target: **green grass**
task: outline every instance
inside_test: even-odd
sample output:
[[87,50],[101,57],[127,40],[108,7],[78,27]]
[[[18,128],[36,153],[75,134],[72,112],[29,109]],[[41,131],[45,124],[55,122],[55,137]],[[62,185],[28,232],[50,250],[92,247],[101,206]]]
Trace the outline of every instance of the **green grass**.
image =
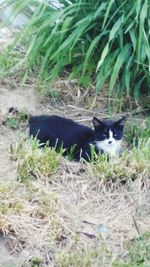
[[104,182],[107,181],[126,182],[129,180],[135,181],[141,174],[142,177],[145,173],[145,177],[149,177],[150,167],[149,163],[150,159],[150,143],[148,140],[147,142],[142,140],[143,141],[139,142],[138,148],[135,147],[131,149],[125,149],[123,153],[121,158],[117,158],[113,160],[109,160],[109,161],[105,158],[102,159],[101,157],[97,160],[96,164],[91,163],[91,172],[94,179],[96,178],[97,179]]
[[[126,144],[122,152],[122,157],[114,159],[108,161],[107,157],[105,155],[95,156],[93,154],[93,160],[90,165],[90,170],[94,178],[99,179],[103,181],[111,180],[112,181],[117,181],[117,180],[125,182],[125,181],[132,180],[134,181],[136,179],[141,175],[145,173],[145,177],[149,177],[150,167],[150,137],[150,120],[149,116],[142,124],[140,119],[140,125],[131,117],[126,124],[125,128],[124,139]],[[94,160],[96,156],[96,161]]]
[[9,110],[8,112],[5,116],[5,117],[3,121],[3,125],[4,125],[10,128],[15,130],[20,128],[23,124],[27,124],[28,119],[29,115],[27,115],[25,111],[19,111],[16,109],[12,108],[12,109],[11,113]]
[[[128,146],[124,149],[122,157],[108,160],[103,156],[99,156],[96,162],[93,148],[91,151],[93,162],[89,163],[77,162],[72,161],[73,147],[66,159],[62,155],[62,150],[57,154],[54,149],[47,147],[43,148],[39,148],[39,144],[36,139],[20,140],[11,145],[10,154],[11,163],[14,165],[17,172],[16,177],[13,181],[2,180],[0,187],[0,200],[1,204],[0,211],[0,231],[5,234],[17,249],[21,248],[16,256],[22,259],[21,267],[45,267],[50,265],[65,267],[91,267],[95,266],[128,267],[146,267],[150,265],[150,234],[144,230],[145,225],[148,226],[145,221],[148,217],[148,207],[147,198],[149,194],[150,152],[150,121],[148,117],[145,121],[137,118],[127,120],[125,132],[125,140]],[[127,209],[134,205],[137,218],[138,232],[132,224],[126,225],[132,217],[132,213],[128,213]],[[103,224],[103,219],[108,231],[108,237],[104,239],[101,224]],[[128,227],[135,233],[131,238],[127,231]],[[90,223],[84,227],[83,220],[87,220],[86,215]],[[89,238],[88,234],[93,234],[93,230],[95,237]],[[121,249],[121,253],[116,253],[116,248]],[[28,256],[23,254],[24,250],[29,252]],[[6,130],[12,126],[7,124]],[[111,220],[116,224],[111,225]],[[118,196],[119,202],[115,201]],[[116,238],[119,232],[119,239]],[[130,203],[126,207],[125,203]],[[109,205],[111,209],[107,210]],[[115,214],[118,219],[114,218]]]
[[136,266],[143,267],[148,267],[150,264],[150,232],[145,232],[145,233],[141,235],[133,240],[129,242],[128,246],[128,250],[129,258],[126,262],[127,263],[123,262],[119,263],[119,262],[114,264],[113,267],[138,267]]
[[96,249],[89,249],[85,247],[84,249],[78,250],[74,250],[74,251],[70,253],[70,251],[64,251],[58,255],[56,260],[59,266],[63,267],[67,267],[71,266],[75,267],[76,266],[80,267],[84,267],[101,266],[106,266],[104,265],[108,260],[108,262],[110,261],[111,263],[111,254],[107,249],[102,246]]
[[54,148],[49,148],[48,145],[43,148],[40,149],[40,145],[37,139],[31,139],[33,138],[29,139],[25,144],[23,140],[22,140],[17,144],[13,146],[12,144],[11,149],[11,159],[14,160],[18,160],[18,179],[23,182],[27,181],[30,179],[45,179],[50,180],[51,176],[56,170],[60,162],[63,151],[61,148],[58,154]]
[[57,259],[56,259],[59,266],[66,267],[72,266],[75,267],[77,266],[82,267],[103,266],[122,267],[144,267],[149,266],[150,262],[150,233],[146,232],[131,242],[129,242],[128,249],[128,260],[123,261],[115,260],[112,255],[106,247],[106,245],[103,246],[94,250],[89,250],[85,248],[85,250],[79,251],[70,252],[64,251],[62,253],[58,254]]
[[[14,66],[19,63],[24,56],[24,54],[18,49],[19,50],[15,49],[13,52],[12,45],[7,46],[7,42],[6,44],[6,48],[1,51],[0,52],[0,76],[3,77],[7,77],[8,73],[10,74],[12,69],[13,69]],[[22,71],[21,68],[20,71]]]
[[138,147],[138,143],[140,139],[145,139],[146,141],[149,137],[150,139],[150,117],[147,117],[146,120],[142,121],[144,122],[142,124],[140,119],[138,123],[138,120],[137,122],[132,118],[130,118],[126,125],[125,134],[125,139],[128,143],[130,145],[137,145]]
[[136,265],[137,263],[137,266],[142,266],[143,263],[143,266],[150,263],[150,232],[147,232],[137,238],[131,242],[130,241],[129,252],[130,259],[132,263],[132,264]]
[[[109,161],[105,155],[96,155],[94,151],[94,147],[91,145],[91,163],[88,163],[90,171],[94,177],[104,181],[110,180],[114,181],[117,180],[126,181],[130,179],[135,180],[140,174],[145,173],[145,176],[149,176],[150,167],[149,163],[150,159],[150,118],[148,117],[143,123],[140,127],[134,120],[130,119],[126,124],[124,138],[127,146],[123,150],[122,157],[110,160]],[[59,153],[56,152],[54,148],[50,148],[47,144],[44,148],[40,148],[40,145],[37,139],[31,139],[25,142],[22,140],[18,143],[11,146],[11,160],[18,160],[18,177],[20,181],[24,181],[30,179],[50,179],[51,175],[55,173],[61,161],[61,158],[63,154],[63,148],[60,149]],[[6,119],[6,126],[13,128],[16,128],[12,123],[12,119],[18,118],[17,125],[18,129],[21,122],[24,117],[24,112],[19,112],[16,117],[10,117],[11,120]],[[67,154],[66,158],[71,161],[73,158],[75,146],[73,146]]]
[[[82,234],[78,232],[78,223],[74,222],[75,211],[70,209],[74,203],[74,197],[77,193],[78,198],[83,190],[87,190],[78,203],[82,202],[79,212],[82,213],[88,202],[88,211],[89,211],[92,199],[99,201],[97,198],[102,194],[97,187],[100,184],[107,185],[107,191],[111,190],[109,183],[120,186],[121,181],[132,183],[134,179],[145,180],[149,179],[150,167],[150,156],[149,152],[150,148],[149,139],[146,137],[139,140],[138,146],[134,146],[124,151],[122,157],[109,161],[104,157],[98,157],[97,162],[87,163],[80,163],[70,162],[62,157],[62,151],[56,154],[55,150],[48,147],[40,148],[37,139],[22,140],[11,146],[11,159],[17,167],[17,179],[9,184],[1,183],[0,190],[0,196],[1,204],[0,213],[2,220],[0,226],[2,231],[7,232],[8,236],[14,234],[25,248],[31,249],[30,259],[26,260],[22,266],[35,267],[45,267],[51,265],[51,258],[46,258],[45,251],[45,247],[50,250],[50,254],[55,265],[53,266],[70,267],[91,267],[95,266],[130,267],[134,267],[138,266],[143,267],[149,266],[150,260],[150,236],[149,232],[136,234],[134,239],[123,244],[125,251],[127,251],[126,257],[121,257],[114,253],[108,248],[106,240],[102,238],[102,233],[98,231],[94,239],[84,239]],[[40,240],[37,245],[36,237],[39,235]],[[101,225],[95,224],[97,231]],[[33,246],[38,249],[33,254]],[[79,176],[79,168],[83,169]],[[146,131],[149,124],[146,122]],[[112,202],[114,197],[112,190]],[[72,198],[68,198],[70,193]],[[126,182],[121,185],[125,186]],[[126,186],[123,190],[127,190]],[[32,249],[29,245],[32,244]],[[32,234],[34,238],[30,237]],[[78,220],[81,222],[77,215]]]
[[6,71],[6,72],[12,67],[13,67],[14,64],[13,59],[9,56],[7,55],[9,55],[9,51],[8,50],[4,51],[6,52],[0,53],[0,71],[2,72]]
[[40,3],[30,0],[22,2],[21,0],[15,1],[6,0],[7,3],[13,3],[14,12],[13,16],[21,12],[25,12],[27,7],[33,7],[34,11],[30,18],[29,22],[19,36],[26,39],[27,51],[24,58],[30,69],[36,64],[40,64],[39,76],[44,75],[46,79],[54,79],[59,75],[63,76],[69,73],[70,78],[75,77],[79,77],[79,82],[86,87],[90,81],[91,83],[96,72],[96,93],[100,92],[105,82],[109,82],[109,95],[116,94],[124,94],[134,96],[135,101],[139,100],[142,94],[149,94],[150,80],[149,76],[150,68],[150,49],[149,20],[150,8],[148,0],[135,0],[134,2],[115,0],[101,2],[94,0],[88,2],[84,0],[78,1],[59,1],[63,6],[55,8],[52,4]]

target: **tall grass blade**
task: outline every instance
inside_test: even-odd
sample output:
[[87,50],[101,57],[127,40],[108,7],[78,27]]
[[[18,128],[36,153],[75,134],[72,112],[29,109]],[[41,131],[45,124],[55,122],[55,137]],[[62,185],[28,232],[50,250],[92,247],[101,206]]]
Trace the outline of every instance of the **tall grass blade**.
[[125,44],[127,45],[123,47],[120,52],[117,58],[116,62],[114,66],[113,72],[111,76],[109,87],[109,94],[111,95],[117,78],[120,70],[123,64],[126,60],[130,53],[130,49],[131,45],[129,44]]
[[97,45],[100,40],[102,35],[98,35],[100,36],[96,36],[94,40],[92,42],[89,48],[88,49],[87,53],[86,54],[83,66],[83,75],[85,72],[87,67],[88,61],[89,61],[91,56],[92,56],[92,53],[94,53],[94,49],[95,51]]
[[103,63],[109,51],[109,43],[115,38],[118,31],[119,30],[122,23],[122,18],[123,17],[119,18],[113,26],[111,30],[110,31],[109,35],[109,39],[103,51],[102,52],[101,57],[97,65],[97,67],[96,71],[98,71],[98,70]]
[[101,66],[98,72],[96,82],[96,91],[97,93],[100,92],[101,89],[105,82],[107,82],[108,78],[111,76],[113,69],[115,61],[119,51],[119,49],[112,53],[109,53],[105,60],[104,64]]
[[147,15],[147,0],[145,0],[145,1],[142,7],[140,15],[139,30],[138,46],[137,53],[137,61],[140,61],[141,55],[141,49],[143,38],[144,23]]
[[109,13],[113,4],[115,1],[114,0],[110,0],[109,2],[108,0],[108,5],[104,18],[104,19],[102,27],[102,31],[104,29],[107,19],[109,15]]

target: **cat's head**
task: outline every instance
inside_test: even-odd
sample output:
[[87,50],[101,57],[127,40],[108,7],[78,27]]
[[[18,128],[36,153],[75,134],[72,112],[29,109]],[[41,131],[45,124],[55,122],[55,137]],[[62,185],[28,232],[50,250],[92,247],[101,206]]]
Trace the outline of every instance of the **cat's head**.
[[116,121],[117,120],[100,120],[95,117],[94,116],[93,121],[95,137],[95,142],[96,148],[100,151],[102,151],[107,154],[118,154],[121,148],[121,142],[123,137],[123,133],[125,121],[125,117],[122,118]]

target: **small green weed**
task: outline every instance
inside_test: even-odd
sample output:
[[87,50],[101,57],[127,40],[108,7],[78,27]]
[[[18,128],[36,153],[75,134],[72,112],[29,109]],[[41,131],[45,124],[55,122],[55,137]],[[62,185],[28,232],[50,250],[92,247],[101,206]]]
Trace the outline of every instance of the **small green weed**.
[[19,127],[19,120],[16,119],[18,118],[10,117],[12,118],[7,118],[4,124],[8,127],[14,129],[18,129]]
[[122,263],[117,262],[112,266],[115,267],[138,267],[136,266],[142,267],[146,267],[150,266],[150,232],[146,232],[135,239],[129,242],[128,246],[129,260],[126,262],[120,262]]
[[20,126],[27,122],[28,118],[28,116],[25,111],[18,111],[18,110],[14,108],[10,108],[4,119],[3,124],[10,128],[14,129],[15,130],[20,128]]
[[71,147],[68,153],[67,152],[67,156],[68,160],[73,160],[75,152],[76,146],[76,144],[72,146]]
[[32,263],[31,267],[40,267],[42,262],[42,259],[37,257],[38,258],[32,258],[31,263],[32,261]]
[[93,162],[97,159],[97,155],[94,148],[94,145],[91,144],[90,147],[90,158],[91,162]]
[[146,267],[146,264],[150,264],[150,232],[147,232],[130,242],[129,247],[129,251],[130,261],[137,266],[138,266],[145,263],[145,265]]

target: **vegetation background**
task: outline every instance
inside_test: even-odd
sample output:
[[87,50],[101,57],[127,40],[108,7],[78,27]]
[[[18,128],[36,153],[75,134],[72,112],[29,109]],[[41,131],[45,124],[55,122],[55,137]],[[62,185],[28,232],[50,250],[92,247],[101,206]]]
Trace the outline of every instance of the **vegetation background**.
[[[144,0],[125,1],[115,0],[96,1],[69,0],[52,1],[20,0],[15,1],[7,0],[2,3],[0,12],[3,26],[7,7],[12,12],[5,18],[14,25],[18,15],[23,16],[24,22],[10,39],[14,41],[9,47],[6,39],[5,46],[0,48],[0,83],[1,89],[0,106],[1,110],[0,141],[0,266],[23,267],[44,267],[48,266],[61,267],[95,267],[99,266],[126,267],[143,267],[150,266],[150,127],[150,119],[149,115],[150,103],[149,93],[150,77],[150,0]],[[30,140],[26,138],[27,123],[25,114],[37,114],[41,113],[62,115],[72,118],[81,123],[90,125],[91,117],[95,114],[101,118],[126,115],[127,119],[125,131],[124,150],[122,157],[107,161],[105,157],[98,157],[96,162],[73,162],[71,153],[67,158],[62,157],[62,151],[58,154],[48,147],[40,150],[37,140]],[[7,111],[11,106],[18,107],[12,112]]]
[[150,24],[149,20],[150,16],[150,8],[148,0],[120,1],[121,0],[101,1],[94,0],[90,1],[81,0],[79,1],[59,1],[59,5],[56,1],[43,1],[39,3],[39,1],[12,1],[8,0],[8,4],[12,3],[13,7],[13,15],[14,17],[21,12],[28,15],[30,18],[29,22],[22,32],[21,38],[25,38],[25,42],[27,47],[25,59],[31,69],[35,64],[39,64],[39,76],[44,75],[48,79],[53,79],[60,75],[66,75],[71,78],[76,77],[81,85],[86,86],[91,82],[95,84],[97,94],[101,90],[104,84],[108,81],[108,92],[110,97],[114,93],[120,95],[124,94],[124,97],[133,96],[136,101],[139,101],[143,94],[145,96],[149,95],[150,79],[150,37],[149,30]]

